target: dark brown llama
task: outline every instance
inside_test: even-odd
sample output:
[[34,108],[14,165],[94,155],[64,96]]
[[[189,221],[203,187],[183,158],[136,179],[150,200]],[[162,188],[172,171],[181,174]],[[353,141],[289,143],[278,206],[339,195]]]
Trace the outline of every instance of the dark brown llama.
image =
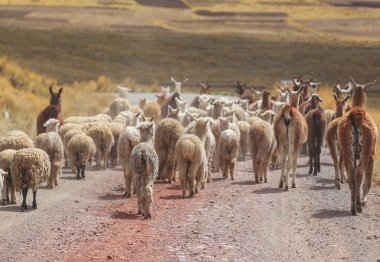
[[62,125],[63,121],[63,119],[61,113],[61,94],[63,90],[62,86],[57,93],[54,92],[52,87],[53,86],[49,87],[50,95],[50,104],[46,107],[38,114],[37,121],[37,135],[41,133],[45,133],[46,130],[44,126],[43,126],[45,122],[49,120],[50,118],[54,118],[60,121],[60,125]]

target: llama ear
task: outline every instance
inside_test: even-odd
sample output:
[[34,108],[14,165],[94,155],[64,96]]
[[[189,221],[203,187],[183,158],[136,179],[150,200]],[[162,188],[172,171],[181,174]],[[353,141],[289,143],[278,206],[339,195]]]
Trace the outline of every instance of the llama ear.
[[152,122],[153,122],[155,117],[156,116],[153,116],[147,121]]
[[365,85],[364,90],[367,91],[367,88],[376,83],[376,80],[373,81],[366,84]]
[[169,113],[172,113],[173,112],[173,108],[169,105],[168,104],[168,109]]
[[136,118],[137,118],[141,115],[141,111],[137,112],[134,116]]
[[61,87],[58,92],[58,96],[60,96],[63,90],[63,88]]
[[54,96],[53,87],[51,86],[49,87],[50,95],[53,96]]
[[323,102],[323,101],[318,95],[317,97],[319,102]]
[[[153,129],[154,125],[154,123],[152,122],[148,124],[148,128],[151,129]],[[153,117],[154,119],[154,116]]]

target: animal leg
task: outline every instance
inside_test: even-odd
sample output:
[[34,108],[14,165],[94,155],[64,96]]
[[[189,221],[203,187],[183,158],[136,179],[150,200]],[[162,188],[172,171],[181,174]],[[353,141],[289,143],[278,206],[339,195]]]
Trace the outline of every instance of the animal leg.
[[80,166],[79,162],[76,166],[76,171],[77,169],[76,173],[77,171],[77,177],[75,178],[80,179]]
[[85,177],[85,165],[81,165],[81,176],[83,180]]
[[124,171],[125,185],[125,196],[128,197],[132,195],[132,175],[130,171],[128,166],[126,166]]
[[24,188],[22,188],[23,201],[21,206],[21,210],[23,213],[26,209],[27,210],[26,200],[28,191],[28,187]]
[[295,175],[297,167],[297,162],[299,155],[299,151],[301,150],[297,149],[296,152],[293,157],[292,162],[292,188],[296,188]]
[[339,168],[340,178],[341,178],[340,182],[343,183],[347,182],[347,180],[344,173],[344,159],[342,154],[340,152],[339,161]]
[[309,173],[307,174],[311,174],[309,175],[313,174],[313,159],[314,161],[311,149],[309,152]]
[[365,172],[365,180],[363,186],[363,197],[361,203],[362,206],[365,206],[367,201],[367,197],[369,190],[371,187],[373,173],[374,163],[374,156],[372,155],[369,160]]
[[234,180],[235,173],[235,169],[236,161],[232,161],[229,165],[229,168],[231,176],[231,180]]
[[151,219],[151,207],[153,200],[153,188],[149,186],[147,186],[146,188],[145,186],[144,199],[144,211],[145,209],[144,215],[144,219]]
[[10,195],[11,193],[11,204],[16,204],[16,200],[15,187],[13,186],[10,187],[10,193],[11,191]]
[[33,206],[32,205],[33,209],[37,209],[37,205],[36,198],[37,190],[33,192],[33,204],[32,202]]
[[280,179],[279,188],[283,188],[284,186],[285,170],[286,159],[286,155],[283,149],[281,151],[280,149],[281,163],[281,174]]

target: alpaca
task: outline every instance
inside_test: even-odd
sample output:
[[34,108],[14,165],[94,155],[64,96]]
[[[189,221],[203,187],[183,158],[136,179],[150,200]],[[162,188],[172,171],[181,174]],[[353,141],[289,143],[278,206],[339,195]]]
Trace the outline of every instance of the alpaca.
[[166,118],[169,112],[168,111],[168,106],[170,105],[172,109],[176,109],[177,107],[176,98],[181,100],[181,98],[180,93],[177,92],[167,98],[165,102],[161,105],[161,119]]
[[45,133],[45,129],[44,125],[50,118],[54,118],[60,121],[60,125],[64,124],[63,123],[63,119],[61,113],[61,94],[63,90],[62,86],[57,93],[54,92],[52,86],[49,87],[50,97],[50,102],[48,106],[46,107],[38,114],[37,119],[37,135],[42,134],[40,133]]
[[297,165],[297,161],[299,154],[301,145],[306,142],[307,138],[308,129],[306,121],[298,110],[290,105],[284,105],[283,107],[277,116],[274,123],[274,128],[275,136],[277,143],[277,147],[280,153],[281,161],[281,176],[280,181],[279,188],[284,188],[284,179],[285,181],[285,190],[288,190],[288,177],[290,169],[292,168],[292,188],[296,188],[295,175]]

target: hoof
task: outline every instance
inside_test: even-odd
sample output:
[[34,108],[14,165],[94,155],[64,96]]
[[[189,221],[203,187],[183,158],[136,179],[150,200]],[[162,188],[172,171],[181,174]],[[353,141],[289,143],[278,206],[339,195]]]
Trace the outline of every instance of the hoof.
[[234,180],[234,177],[231,177],[231,180]]
[[131,197],[131,193],[125,192],[124,195],[126,198]]
[[366,206],[366,201],[362,200],[364,201],[361,201],[361,206],[364,207]]
[[279,186],[279,188],[283,188],[283,183],[280,183]]
[[80,178],[80,176],[77,176],[76,179],[79,180]]
[[317,176],[317,173],[314,173],[313,176]]
[[139,210],[137,213],[139,215],[143,213]]
[[37,204],[35,203],[34,202],[32,208],[35,209],[37,209]]
[[351,214],[354,216],[358,215],[357,214],[356,210],[351,210]]
[[146,220],[147,219],[151,219],[152,218],[150,213],[146,213],[148,214],[144,214],[143,219]]
[[187,197],[184,195],[181,197],[184,199]]
[[292,188],[296,188],[296,185],[294,184],[292,184]]
[[289,191],[289,189],[287,185],[285,188],[285,191]]

